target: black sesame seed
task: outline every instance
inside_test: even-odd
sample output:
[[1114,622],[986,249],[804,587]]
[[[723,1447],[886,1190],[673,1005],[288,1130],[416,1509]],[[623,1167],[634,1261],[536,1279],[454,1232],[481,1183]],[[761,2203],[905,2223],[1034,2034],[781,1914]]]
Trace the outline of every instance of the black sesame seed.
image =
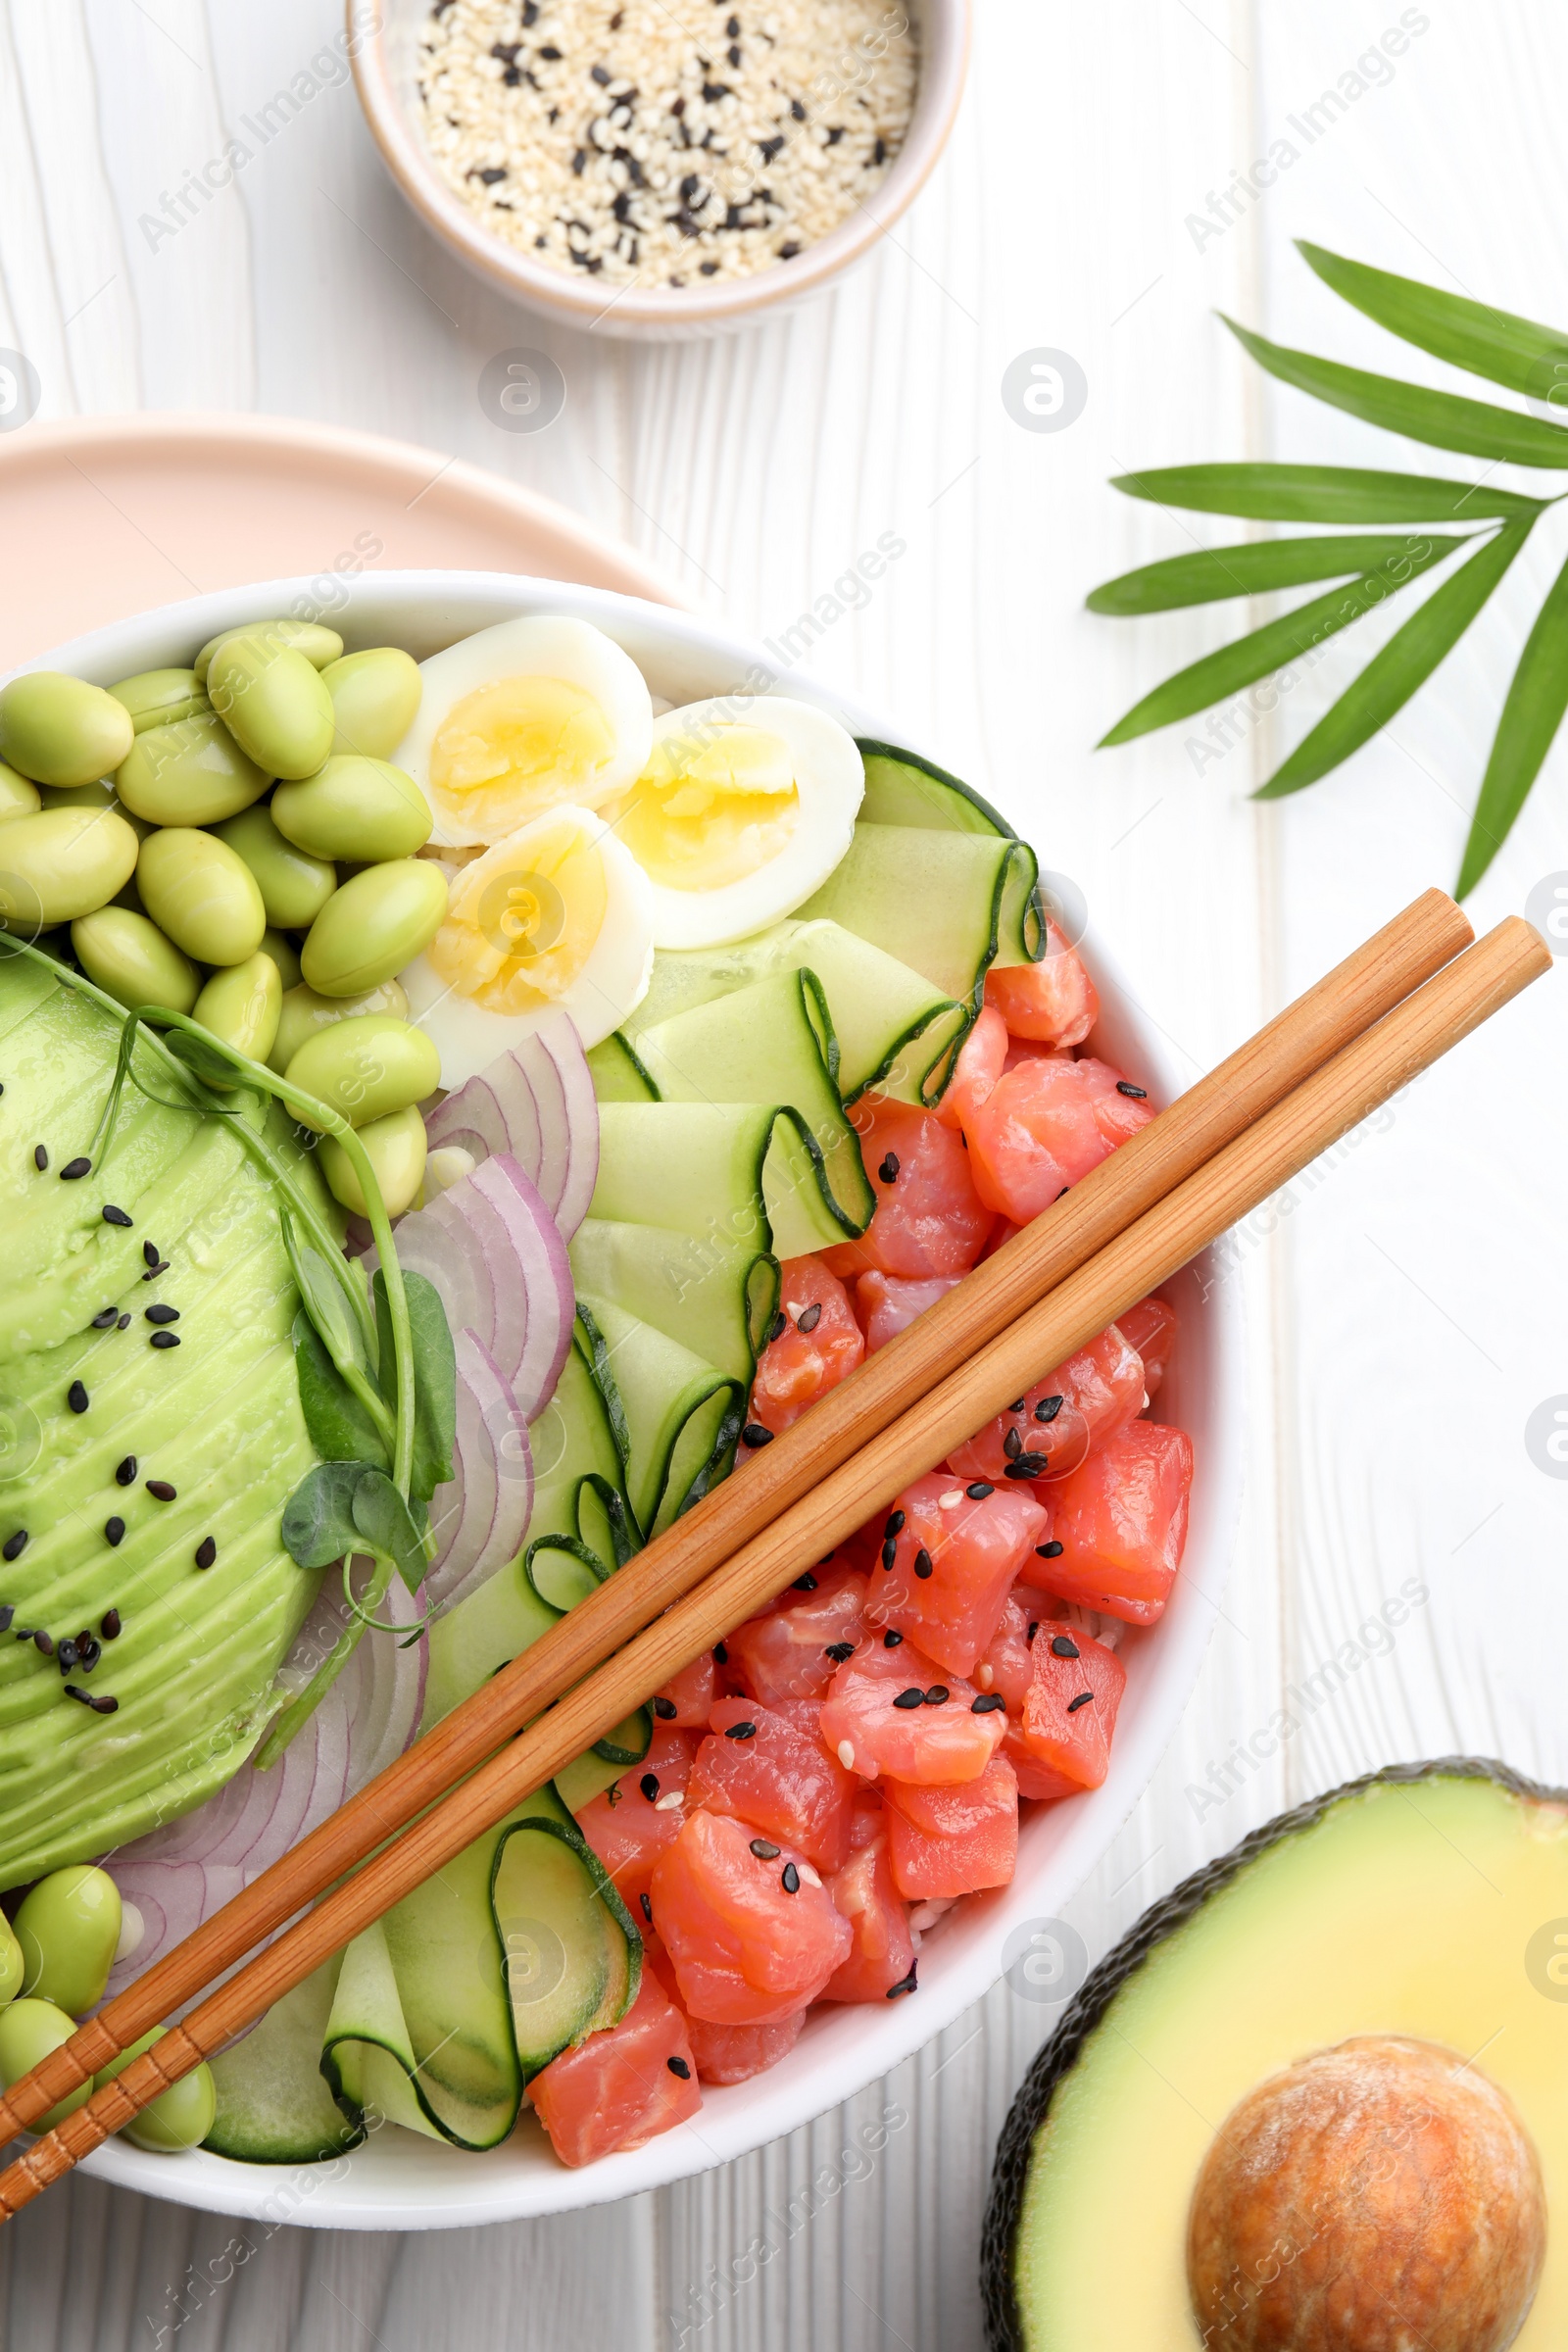
[[1049,1467],[1049,1457],[1036,1453],[1024,1453],[1018,1460],[1007,1463],[1004,1476],[1013,1481],[1031,1481],[1045,1475]]
[[1017,1430],[1008,1430],[1004,1439],[1004,1450],[1009,1461],[1016,1461],[1022,1450],[1022,1440]]
[[934,1574],[934,1564],[928,1550],[922,1546],[917,1551],[914,1558],[913,1567],[915,1576],[922,1580],[928,1579]]
[[710,104],[715,103],[724,96],[730,94],[729,85],[715,82],[705,82],[702,86],[702,96],[705,102]]
[[906,1976],[888,1989],[885,1997],[891,2000],[917,1990],[917,1962],[911,1962],[910,1968]]
[[793,99],[791,103],[791,114],[793,119],[799,122],[805,122],[807,118],[807,111],[803,103],[798,99]]
[[154,1243],[148,1241],[143,1243],[143,1251],[144,1263],[149,1267],[156,1267],[160,1261],[160,1251]]
[[216,1540],[209,1536],[197,1547],[194,1557],[196,1568],[204,1570],[209,1569],[215,1564],[217,1556]]
[[111,1607],[104,1615],[100,1624],[100,1631],[104,1640],[113,1640],[118,1638],[122,1630],[122,1616],[117,1608]]
[[799,1592],[809,1592],[818,1590],[818,1578],[808,1570],[794,1582],[791,1589]]
[[75,1636],[75,1645],[80,1671],[91,1672],[102,1656],[101,1646],[88,1631]]
[[744,1427],[742,1433],[742,1441],[749,1448],[757,1449],[772,1442],[773,1433],[759,1423],[751,1422]]
[[781,1884],[784,1891],[793,1895],[799,1891],[801,1882],[799,1873],[794,1863],[787,1863],[781,1875]]
[[137,1476],[138,1462],[134,1455],[127,1455],[118,1465],[115,1474],[117,1483],[122,1487],[132,1484]]
[[897,1708],[907,1710],[920,1706],[924,1703],[924,1691],[917,1688],[909,1688],[896,1695],[892,1703]]
[[646,1922],[652,1926],[653,1918],[650,1895],[645,1891],[639,1897],[640,1905]]
[[13,1604],[2,1604],[0,1608],[0,1633],[10,1630],[15,1614],[15,1610]]
[[153,1349],[167,1350],[178,1348],[181,1344],[180,1336],[167,1330],[159,1329],[151,1335],[149,1345]]
[[1054,1540],[1036,1547],[1037,1556],[1047,1559],[1060,1557],[1064,1547],[1060,1541]]
[[666,2058],[666,2068],[675,2076],[684,2081],[689,2081],[691,2072],[689,2062],[678,2055],[672,2054]]
[[0,1555],[8,1562],[16,1560],[24,1549],[28,1542],[28,1531],[19,1529],[8,1538],[0,1548]]
[[146,1485],[147,1492],[160,1501],[171,1502],[176,1498],[176,1489],[170,1483],[163,1480],[147,1480]]
[[796,258],[803,249],[799,241],[793,240],[787,240],[778,250],[780,259],[787,259]]
[[1020,1397],[1012,1402],[1006,1409],[1013,1414],[1021,1414],[1025,1411],[1027,1402],[1026,1397]]
[[93,1318],[91,1327],[100,1330],[113,1326],[118,1320],[117,1307],[111,1306],[102,1310]]
[[1001,1693],[992,1692],[979,1694],[971,1703],[970,1711],[977,1714],[1002,1710],[1006,1702]]
[[1053,1654],[1061,1658],[1076,1659],[1081,1655],[1078,1645],[1066,1634],[1054,1637],[1051,1645]]
[[179,1320],[179,1310],[167,1303],[157,1303],[144,1310],[146,1320],[156,1325],[165,1325],[172,1324]]
[[122,1541],[125,1531],[125,1521],[118,1516],[112,1516],[106,1521],[103,1532],[107,1543],[113,1547],[117,1547]]
[[891,1151],[885,1154],[878,1168],[878,1174],[883,1184],[890,1185],[896,1182],[900,1169],[899,1157]]
[[60,1667],[63,1673],[70,1672],[76,1666],[78,1656],[77,1645],[74,1640],[67,1638],[60,1642],[57,1654]]
[[169,1270],[168,1261],[156,1260],[142,1276],[144,1282],[151,1281]]
[[787,1316],[781,1311],[775,1313],[768,1326],[765,1338],[769,1344],[783,1336],[788,1327]]
[[121,1331],[127,1329],[131,1321],[131,1315],[127,1312],[123,1312],[117,1318],[117,1328]]
[[658,1776],[651,1771],[640,1777],[639,1786],[641,1792],[651,1804],[660,1794],[660,1782]]
[[756,1737],[757,1728],[756,1723],[748,1720],[727,1727],[724,1736],[732,1740],[743,1740]]
[[1063,1405],[1064,1397],[1059,1394],[1041,1398],[1034,1407],[1034,1418],[1039,1423],[1048,1424],[1054,1421]]
[[1084,1690],[1068,1702],[1066,1712],[1072,1713],[1093,1702],[1094,1694],[1092,1690]]
[[769,1861],[778,1857],[781,1848],[760,1837],[750,1840],[750,1850],[756,1858],[764,1861]]
[[923,1694],[923,1703],[927,1705],[939,1705],[947,1702],[951,1695],[949,1688],[940,1684],[929,1687]]
[[551,62],[559,62],[563,54],[559,47],[552,44],[543,44],[538,52],[541,58]]
[[855,1644],[851,1642],[841,1642],[825,1646],[824,1655],[836,1664],[840,1664],[848,1660],[854,1654]]
[[889,1516],[885,1524],[884,1533],[886,1539],[896,1537],[903,1529],[906,1524],[906,1513],[901,1509],[896,1509]]
[[872,168],[880,167],[886,161],[887,149],[885,140],[879,136],[875,142],[872,159]]
[[995,1491],[992,1485],[983,1481],[978,1481],[968,1485],[964,1491],[970,1499],[978,1501],[989,1497]]
[[92,1164],[91,1159],[84,1156],[77,1156],[66,1164],[60,1171],[60,1178],[64,1181],[78,1180],[90,1172]]
[[43,1656],[53,1655],[55,1645],[52,1636],[45,1630],[40,1628],[33,1633],[33,1644]]
[[602,65],[597,64],[590,69],[590,78],[603,87],[609,85],[612,77],[610,72]]
[[104,1222],[116,1227],[130,1228],[134,1222],[127,1212],[113,1203],[103,1204],[101,1214]]
[[678,1711],[676,1703],[665,1696],[657,1696],[652,1700],[653,1712],[661,1720],[669,1721],[674,1720]]
[[904,1636],[902,1632],[895,1629],[890,1629],[883,1634],[883,1642],[885,1647],[892,1648],[901,1645],[904,1640]]
[[1147,1091],[1126,1080],[1116,1082],[1116,1091],[1123,1096],[1132,1099],[1147,1100]]
[[741,30],[740,23],[738,16],[732,15],[727,20],[725,27],[726,37],[732,40],[738,38]]
[[67,1400],[71,1410],[77,1415],[84,1413],[88,1409],[89,1403],[88,1394],[83,1383],[78,1379],[72,1383],[67,1396]]
[[33,1155],[35,1167],[40,1173],[46,1171],[49,1165],[49,1156],[46,1147],[39,1145],[35,1147]]
[[32,1629],[28,1628],[17,1627],[15,1631],[15,1638],[18,1642],[29,1642],[32,1638]]
[[821,1319],[822,1307],[820,1302],[813,1302],[797,1317],[797,1330],[804,1334],[808,1334],[814,1331]]
[[721,1666],[728,1663],[728,1652],[726,1644],[721,1642],[713,1646],[711,1653],[715,1662]]
[[118,1710],[118,1699],[109,1694],[93,1694],[75,1685],[68,1683],[64,1687],[66,1695],[77,1700],[99,1714],[112,1714]]
[[891,1571],[896,1564],[897,1548],[895,1540],[887,1539],[881,1548],[881,1564],[884,1571]]

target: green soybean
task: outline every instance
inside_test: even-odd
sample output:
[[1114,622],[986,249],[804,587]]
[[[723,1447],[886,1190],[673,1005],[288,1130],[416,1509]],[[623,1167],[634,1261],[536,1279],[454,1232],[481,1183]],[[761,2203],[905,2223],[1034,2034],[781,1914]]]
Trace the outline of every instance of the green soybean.
[[25,1974],[25,1965],[21,1945],[9,1921],[0,1912],[0,2007],[11,2002],[22,1989]]
[[307,929],[337,887],[337,874],[332,862],[306,853],[279,832],[268,808],[257,806],[215,828],[219,837],[237,853],[256,877],[270,925],[281,929]]
[[129,712],[105,690],[60,672],[40,671],[20,677],[0,691],[0,759],[36,783],[62,785],[84,784],[117,768],[130,750],[133,730]]
[[154,726],[138,736],[131,751],[117,772],[116,783],[126,808],[147,821],[162,825],[202,825],[218,823],[248,808],[267,790],[270,774],[248,757],[214,710],[204,703],[194,713],[170,724]]
[[263,937],[262,952],[270,956],[278,969],[283,990],[287,992],[300,986],[301,970],[297,944],[275,928],[269,926]]
[[355,753],[380,760],[388,759],[402,741],[416,714],[422,695],[422,680],[417,663],[400,648],[368,649],[331,662],[320,674],[334,705],[335,724],[333,755]]
[[13,817],[4,824],[0,854],[0,926],[30,938],[41,929],[68,922],[107,905],[127,882],[136,866],[138,844],[134,827],[113,809],[60,807]]
[[265,908],[256,878],[235,852],[214,835],[187,827],[170,827],[152,833],[141,847],[136,868],[137,886],[148,914],[175,944],[196,960],[224,968],[245,962],[260,947],[266,926]]
[[42,805],[37,787],[10,766],[0,763],[0,821],[18,815],[36,812]]
[[388,1014],[355,1016],[320,1029],[297,1050],[284,1074],[289,1084],[301,1088],[360,1127],[425,1099],[440,1085],[439,1052],[423,1032]]
[[226,639],[213,655],[206,684],[212,704],[247,756],[272,776],[294,779],[314,774],[329,754],[334,727],[332,701],[316,668],[302,653],[247,635]]
[[15,1927],[25,1968],[25,1994],[56,2005],[73,2017],[82,2017],[102,1998],[121,1935],[122,1914],[119,1888],[107,1873],[93,1865],[72,1865],[47,1874],[28,1890],[16,1914]]
[[[172,2083],[121,2130],[119,2135],[140,2147],[156,2153],[177,2153],[199,2146],[212,2129],[217,2109],[216,2083],[205,2061]],[[93,2078],[94,2090],[108,2084],[163,2037],[164,2028],[145,2034]]]
[[288,839],[316,856],[367,862],[380,862],[411,857],[428,841],[432,822],[430,808],[413,779],[384,760],[350,753],[332,756],[309,780],[279,785],[271,804],[273,822]]
[[269,1065],[281,1076],[298,1049],[319,1029],[362,1014],[380,1013],[406,1020],[409,1008],[407,994],[397,979],[390,979],[359,995],[347,998],[325,998],[304,984],[286,986],[279,1026]]
[[193,964],[144,913],[113,904],[72,924],[72,945],[86,976],[127,1008],[156,1004],[188,1015],[196,1004],[200,983]]
[[[368,1154],[388,1215],[398,1217],[417,1200],[425,1169],[427,1150],[426,1128],[417,1106],[411,1104],[359,1127],[357,1136]],[[345,1149],[337,1139],[327,1134],[318,1151],[321,1171],[334,1198],[351,1212],[365,1217],[368,1212],[359,1178]]]
[[205,691],[193,668],[163,668],[135,674],[115,684],[106,690],[128,710],[137,736],[148,729],[187,718],[209,708]]
[[302,950],[302,969],[306,982],[323,996],[355,995],[396,975],[429,945],[445,916],[449,895],[445,875],[434,861],[412,858],[373,865],[339,888],[313,925]]
[[[37,2064],[71,2037],[76,2029],[72,2017],[47,1999],[26,1997],[14,2000],[0,2012],[0,2082],[8,2090]],[[28,2128],[37,2132],[49,2131],[85,2103],[94,2085],[88,2080]]]
[[339,659],[344,651],[341,637],[323,624],[285,617],[274,617],[232,626],[216,634],[198,652],[193,668],[199,680],[205,681],[218,649],[232,638],[243,636],[256,639],[272,648],[296,650],[318,670]]
[[277,964],[261,948],[244,961],[216,973],[203,987],[193,1008],[193,1017],[220,1040],[251,1058],[265,1062],[274,1044],[281,1007],[282,984]]

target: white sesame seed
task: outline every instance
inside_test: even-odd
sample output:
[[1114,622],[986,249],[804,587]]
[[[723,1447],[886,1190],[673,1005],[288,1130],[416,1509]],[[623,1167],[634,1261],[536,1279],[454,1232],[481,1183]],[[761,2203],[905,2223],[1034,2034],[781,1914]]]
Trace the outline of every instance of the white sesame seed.
[[838,1759],[847,1770],[855,1769],[856,1753],[853,1743],[845,1739],[838,1743],[837,1751]]
[[682,1807],[685,1801],[684,1791],[674,1790],[660,1796],[656,1801],[654,1809],[661,1812],[670,1811]]
[[977,1669],[976,1680],[982,1691],[991,1691],[994,1680],[994,1670],[989,1662],[982,1662]]
[[958,1507],[964,1498],[961,1490],[950,1490],[942,1494],[939,1498],[939,1506],[944,1509],[951,1509]]
[[815,1887],[821,1887],[822,1882],[816,1871],[808,1864],[804,1861],[798,1865],[800,1879],[805,1883]]

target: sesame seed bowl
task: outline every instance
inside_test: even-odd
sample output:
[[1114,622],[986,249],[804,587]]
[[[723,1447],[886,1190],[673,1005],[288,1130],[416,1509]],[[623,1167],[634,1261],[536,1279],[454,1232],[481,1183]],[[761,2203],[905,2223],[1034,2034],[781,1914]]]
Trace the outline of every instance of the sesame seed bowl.
[[650,341],[706,335],[795,306],[863,257],[912,201],[936,163],[955,120],[966,67],[971,0],[696,0],[679,21],[655,0],[383,0],[376,10],[349,0],[350,43],[359,97],[386,167],[417,217],[477,275],[531,309],[596,333]]

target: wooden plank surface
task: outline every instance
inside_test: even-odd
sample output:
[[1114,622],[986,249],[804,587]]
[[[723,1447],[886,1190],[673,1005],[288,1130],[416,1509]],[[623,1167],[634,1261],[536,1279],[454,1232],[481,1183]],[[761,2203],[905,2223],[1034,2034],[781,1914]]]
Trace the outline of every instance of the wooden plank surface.
[[[1364,655],[1331,654],[1271,717],[1239,709],[1219,739],[1196,723],[1110,755],[1089,747],[1137,693],[1235,630],[1228,608],[1129,625],[1086,616],[1083,592],[1117,569],[1228,533],[1109,493],[1107,473],[1210,456],[1430,464],[1291,392],[1269,395],[1211,314],[1219,309],[1359,364],[1400,369],[1405,355],[1319,287],[1291,249],[1297,234],[1545,317],[1564,315],[1564,172],[1554,101],[1568,79],[1568,25],[1520,0],[1403,10],[1389,0],[1322,0],[1308,12],[1228,0],[982,1],[971,90],[949,157],[893,246],[817,307],[738,339],[660,349],[597,345],[519,316],[466,278],[412,221],[379,169],[342,75],[335,0],[0,0],[0,337],[38,366],[49,415],[135,406],[256,405],[426,441],[549,492],[625,537],[741,629],[775,635],[888,531],[905,547],[865,605],[832,621],[807,662],[939,746],[1079,882],[1139,995],[1196,1072],[1429,880],[1450,881],[1508,665],[1563,536],[1544,546],[1388,740],[1296,802],[1262,811],[1246,797]],[[1069,1912],[1092,1958],[1175,1880],[1284,1803],[1387,1758],[1476,1748],[1561,1780],[1568,1771],[1552,1660],[1568,1610],[1558,1572],[1568,1496],[1525,1452],[1525,1419],[1560,1388],[1568,1288],[1557,1204],[1568,1125],[1555,1064],[1563,993],[1557,974],[1239,1239],[1250,1337],[1250,1481],[1234,1574],[1205,1674],[1159,1777]],[[39,2352],[163,2347],[702,2346],[705,2352],[943,2352],[977,2341],[974,2255],[991,2148],[1018,2077],[1054,2014],[1000,1989],[893,2078],[773,2149],[662,2195],[555,2222],[402,2238],[223,2223],[77,2180],[0,2234],[4,2340]],[[475,396],[483,363],[520,340],[552,351],[569,386],[564,416],[538,437],[497,430]],[[1568,864],[1560,750],[1474,907],[1490,921]],[[164,200],[302,68],[318,95],[216,198],[172,229]],[[1007,364],[1039,348],[1069,353],[1088,379],[1084,413],[1062,432],[1026,432],[1002,402]],[[1284,144],[1275,184],[1244,202],[1234,177]],[[1392,1636],[1377,1611],[1409,1585],[1420,1592]]]

